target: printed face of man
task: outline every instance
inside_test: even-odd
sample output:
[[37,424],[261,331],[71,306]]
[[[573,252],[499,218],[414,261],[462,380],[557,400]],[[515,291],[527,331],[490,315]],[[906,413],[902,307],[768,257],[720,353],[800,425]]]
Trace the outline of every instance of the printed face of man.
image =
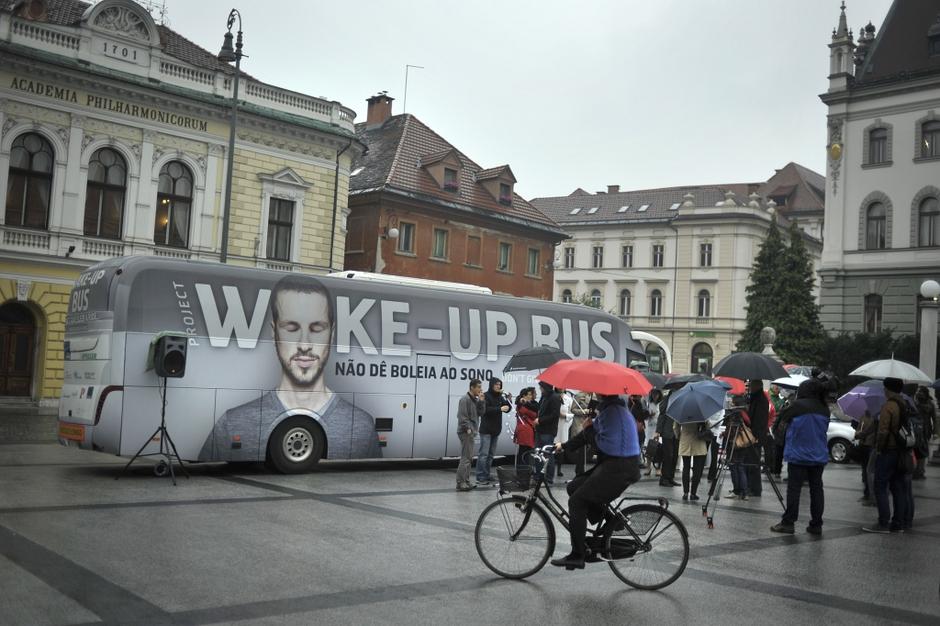
[[325,295],[320,293],[307,293],[296,291],[282,291],[278,294],[276,305],[279,317],[274,324],[274,332],[277,353],[284,372],[296,386],[311,387],[320,380],[330,351],[331,331],[328,302]]

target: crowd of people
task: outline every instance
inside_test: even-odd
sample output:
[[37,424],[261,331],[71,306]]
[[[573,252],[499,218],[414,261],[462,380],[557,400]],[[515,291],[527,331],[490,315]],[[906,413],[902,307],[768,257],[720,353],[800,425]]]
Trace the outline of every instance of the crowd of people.
[[[618,434],[615,453],[598,449],[594,424],[599,409],[628,416],[636,441],[636,466],[668,488],[682,487],[682,501],[693,502],[702,499],[702,479],[714,485],[723,462],[728,467],[732,488],[724,497],[744,500],[762,496],[763,474],[787,481],[785,513],[772,532],[794,534],[803,484],[809,485],[810,517],[806,530],[813,535],[822,533],[824,506],[823,472],[829,460],[828,430],[835,383],[822,373],[817,372],[793,391],[773,385],[765,392],[763,380],[749,380],[744,394],[728,396],[724,412],[706,421],[679,424],[666,413],[670,391],[654,388],[647,396],[601,397],[561,390],[541,381],[537,398],[536,387],[523,388],[513,402],[496,377],[490,380],[485,394],[480,380],[474,380],[458,407],[458,429],[462,444],[462,456],[457,475],[458,492],[496,483],[491,473],[493,453],[511,411],[512,438],[518,448],[516,464],[528,464],[532,448],[555,444],[559,449],[558,457],[551,457],[543,471],[548,485],[563,477],[564,464],[575,466],[567,487],[569,494],[577,493],[592,459],[620,459],[633,450]],[[877,507],[877,522],[862,528],[870,533],[904,532],[913,526],[914,502],[911,481],[924,479],[930,438],[940,434],[940,418],[932,390],[922,386],[905,396],[903,380],[884,379],[885,401],[881,409],[854,422],[861,473],[861,504]],[[477,451],[476,484],[469,482],[475,440],[479,440]],[[599,490],[596,479],[591,480],[591,492]],[[681,462],[681,482],[675,479]]]

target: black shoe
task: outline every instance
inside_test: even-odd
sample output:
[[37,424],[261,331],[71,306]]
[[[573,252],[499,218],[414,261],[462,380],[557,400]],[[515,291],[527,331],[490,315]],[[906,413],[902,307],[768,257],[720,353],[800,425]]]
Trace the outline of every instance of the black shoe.
[[806,532],[812,534],[818,536],[822,535],[822,527],[815,525],[808,525],[806,528]]
[[476,488],[476,485],[468,484],[466,485],[461,485],[456,487],[456,491],[461,492],[471,491],[472,490]]
[[689,500],[692,501],[698,501],[701,499],[696,494],[692,494],[689,496]]
[[564,476],[562,472],[559,470],[556,475],[558,476],[556,477],[562,477]]
[[671,481],[670,482],[672,487],[680,487],[681,485],[681,483],[674,480],[673,480]]
[[585,563],[585,559],[583,555],[570,554],[558,559],[551,560],[551,565],[559,567],[564,567],[568,570],[580,569],[584,569]]
[[689,499],[689,495],[687,494],[683,494],[682,496],[682,500],[684,501],[688,501]]
[[673,486],[671,482],[671,481],[661,479],[659,482],[659,486],[669,487]]
[[785,522],[781,522],[769,528],[773,532],[787,534],[794,534],[794,525]]
[[888,534],[892,531],[889,527],[879,524],[870,526],[865,526],[860,529],[864,532],[871,533],[884,534]]

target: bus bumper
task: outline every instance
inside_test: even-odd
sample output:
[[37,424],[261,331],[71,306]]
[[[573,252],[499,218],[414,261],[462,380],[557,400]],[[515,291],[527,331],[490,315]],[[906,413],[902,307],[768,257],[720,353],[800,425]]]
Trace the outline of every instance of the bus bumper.
[[59,420],[57,430],[59,444],[66,446],[75,446],[84,449],[93,449],[92,443],[93,425],[89,424],[76,423]]

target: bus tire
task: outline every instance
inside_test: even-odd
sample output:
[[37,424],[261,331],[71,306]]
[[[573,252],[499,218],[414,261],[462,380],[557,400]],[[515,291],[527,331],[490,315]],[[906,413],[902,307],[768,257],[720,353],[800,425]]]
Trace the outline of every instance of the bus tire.
[[320,426],[310,419],[302,416],[295,416],[286,419],[273,431],[268,443],[268,458],[276,470],[285,474],[294,474],[310,471],[317,463],[321,457],[325,446],[325,439]]

